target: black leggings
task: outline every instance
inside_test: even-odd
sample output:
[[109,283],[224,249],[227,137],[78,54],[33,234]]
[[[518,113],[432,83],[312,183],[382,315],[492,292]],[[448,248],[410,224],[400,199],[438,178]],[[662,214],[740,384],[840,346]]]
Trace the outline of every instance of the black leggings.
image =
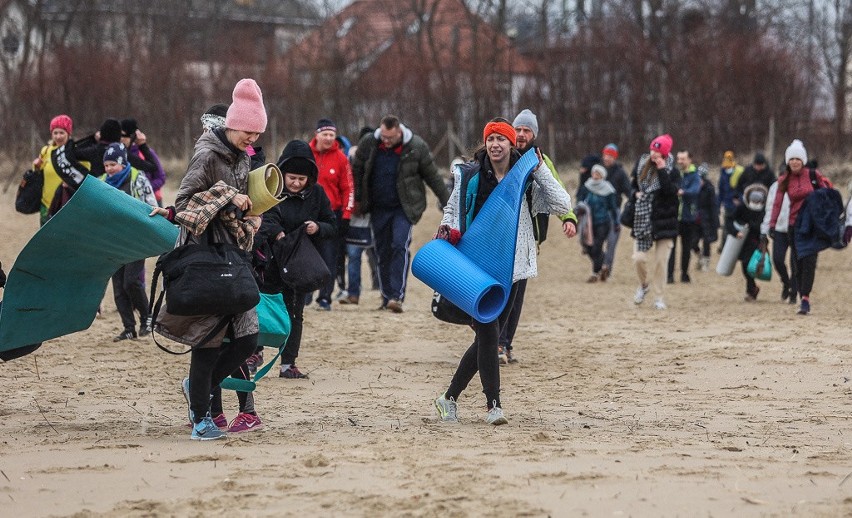
[[[190,408],[193,413],[195,423],[201,422],[210,412],[210,396],[212,387],[219,386],[224,379],[238,368],[253,353],[257,346],[258,333],[233,339],[228,343],[224,343],[218,348],[199,348],[192,351],[189,376],[190,382]],[[229,329],[229,335],[233,336],[233,331]]]
[[787,287],[790,291],[790,294],[795,296],[798,292],[798,289],[795,277],[788,273],[786,262],[786,258],[787,252],[790,247],[790,241],[788,233],[776,231],[774,235],[772,252],[773,256],[773,264],[775,269],[778,274],[783,286]]
[[446,397],[457,399],[478,371],[479,372],[488,408],[501,407],[499,396],[500,390],[500,380],[498,351],[498,343],[501,327],[505,325],[514,306],[517,290],[517,282],[512,287],[507,303],[497,320],[487,323],[474,322],[475,339],[464,354],[446,392]]
[[507,350],[513,350],[513,339],[518,326],[524,302],[525,292],[527,284],[527,279],[521,279],[515,283],[515,291],[516,291],[514,303],[506,322],[501,327],[499,339],[499,345],[505,346]]
[[817,266],[817,254],[813,254],[803,258],[799,258],[795,242],[795,231],[791,228],[788,233],[790,242],[791,252],[791,262],[793,266],[793,272],[794,282],[802,298],[809,297],[811,291],[815,280],[815,273]]
[[[249,392],[236,391],[239,407],[239,413],[245,413],[256,414],[254,403],[253,393]],[[213,386],[211,394],[210,412],[213,417],[224,413],[222,399],[222,391],[221,386]],[[229,375],[233,378],[246,380],[250,379],[250,373],[247,365],[244,361],[243,364]]]
[[303,328],[305,300],[305,294],[285,287],[282,292],[287,310],[288,310],[291,321],[291,330],[285,348],[281,355],[281,365],[294,365],[299,353]]

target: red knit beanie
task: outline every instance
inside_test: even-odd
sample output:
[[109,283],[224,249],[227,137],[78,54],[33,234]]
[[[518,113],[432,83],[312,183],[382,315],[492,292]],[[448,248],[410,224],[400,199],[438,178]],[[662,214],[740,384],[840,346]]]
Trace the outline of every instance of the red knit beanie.
[[267,117],[260,88],[253,79],[241,79],[236,85],[233,92],[232,103],[228,109],[225,119],[225,127],[234,130],[239,130],[254,133],[263,133],[267,125]]
[[516,131],[510,124],[503,122],[490,122],[486,124],[483,133],[483,141],[487,140],[488,136],[495,133],[502,135],[508,139],[514,147],[516,144]]
[[54,129],[59,128],[64,129],[68,134],[72,134],[73,124],[72,119],[68,115],[62,114],[56,116],[51,120],[50,125],[50,131],[52,132]]
[[673,146],[673,141],[672,137],[668,134],[664,134],[655,138],[650,145],[650,151],[657,151],[665,157],[669,154]]

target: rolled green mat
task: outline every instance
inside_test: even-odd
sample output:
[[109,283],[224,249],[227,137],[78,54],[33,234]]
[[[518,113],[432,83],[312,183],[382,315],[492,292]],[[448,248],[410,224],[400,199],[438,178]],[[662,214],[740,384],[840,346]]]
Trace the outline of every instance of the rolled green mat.
[[121,265],[161,254],[173,249],[179,233],[177,228],[161,216],[149,217],[152,207],[89,175],[66,205],[33,236],[18,256],[9,274],[0,311],[0,352],[27,346],[88,328],[93,321],[111,276]]
[[249,172],[248,181],[248,195],[252,203],[252,208],[249,210],[248,215],[255,216],[260,215],[275,206],[281,201],[284,188],[284,181],[282,173],[275,164],[266,164]]

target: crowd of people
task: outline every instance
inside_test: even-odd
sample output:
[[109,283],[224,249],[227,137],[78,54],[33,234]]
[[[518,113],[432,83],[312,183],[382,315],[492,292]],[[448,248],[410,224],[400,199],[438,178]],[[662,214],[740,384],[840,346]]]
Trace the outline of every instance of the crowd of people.
[[[364,252],[368,255],[373,286],[380,294],[379,310],[404,313],[413,228],[428,208],[426,189],[433,191],[444,214],[435,238],[457,243],[497,186],[524,152],[535,150],[539,162],[522,197],[511,292],[503,312],[492,322],[469,321],[474,336],[446,390],[434,402],[442,421],[458,422],[458,399],[477,372],[486,398],[486,422],[496,425],[508,423],[500,401],[500,365],[517,362],[512,342],[520,321],[528,279],[537,275],[536,258],[547,235],[549,216],[557,216],[567,239],[577,235],[592,264],[588,283],[605,283],[614,273],[616,247],[626,228],[633,239],[633,262],[638,284],[632,300],[638,306],[652,293],[656,310],[665,310],[664,286],[675,282],[676,246],[680,246],[680,283],[692,283],[690,266],[695,253],[699,270],[709,271],[713,242],[725,247],[728,234],[740,238],[746,302],[756,300],[760,291],[747,265],[755,252],[769,250],[782,285],[781,300],[798,305],[799,314],[808,315],[821,235],[820,205],[808,202],[810,194],[833,185],[809,160],[803,143],[795,139],[787,149],[779,179],[759,152],[747,167],[738,166],[733,150],[724,152],[718,187],[711,182],[707,164],[696,165],[692,154],[666,134],[654,138],[628,174],[620,162],[618,144],[610,143],[582,160],[575,207],[548,155],[538,146],[538,117],[525,108],[512,120],[497,117],[484,126],[480,147],[454,165],[449,187],[437,168],[427,143],[393,114],[383,117],[376,128],[363,127],[354,145],[342,135],[331,117],[318,120],[311,141],[290,140],[275,163],[284,179],[282,201],[261,215],[249,215],[253,205],[248,193],[248,172],[267,163],[264,150],[256,145],[268,122],[262,92],[255,81],[245,78],[235,85],[231,104],[214,104],[200,118],[202,131],[172,206],[162,206],[165,171],[135,119],[107,119],[94,134],[74,142],[72,118],[63,114],[50,120],[50,140],[32,164],[45,174],[40,216],[42,225],[69,201],[82,179],[68,171],[82,171],[152,206],[152,217],[163,216],[181,228],[177,245],[189,243],[228,243],[253,254],[261,292],[282,294],[292,327],[279,369],[280,378],[308,378],[297,365],[306,311],[315,296],[283,284],[275,267],[281,241],[290,234],[303,231],[319,252],[331,275],[316,293],[314,308],[332,312],[334,303],[356,305],[362,301],[361,265]],[[115,341],[134,339],[155,332],[193,348],[187,377],[180,383],[187,401],[192,439],[208,440],[263,427],[251,392],[238,392],[239,409],[235,420],[225,418],[219,386],[227,376],[246,380],[263,362],[263,348],[258,346],[259,323],[254,309],[233,315],[224,327],[219,315],[189,316],[170,314],[167,302],[158,314],[148,314],[143,260],[122,266],[112,277],[115,302],[123,326]],[[844,242],[852,238],[852,206],[830,209],[846,216]],[[790,249],[789,271],[784,257]]]

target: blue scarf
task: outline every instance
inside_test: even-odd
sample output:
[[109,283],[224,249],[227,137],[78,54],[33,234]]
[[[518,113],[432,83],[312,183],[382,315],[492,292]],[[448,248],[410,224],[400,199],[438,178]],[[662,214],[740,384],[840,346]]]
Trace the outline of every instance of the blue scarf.
[[107,184],[120,190],[121,187],[128,178],[130,174],[131,167],[129,163],[120,172],[113,175],[107,175],[105,180]]

